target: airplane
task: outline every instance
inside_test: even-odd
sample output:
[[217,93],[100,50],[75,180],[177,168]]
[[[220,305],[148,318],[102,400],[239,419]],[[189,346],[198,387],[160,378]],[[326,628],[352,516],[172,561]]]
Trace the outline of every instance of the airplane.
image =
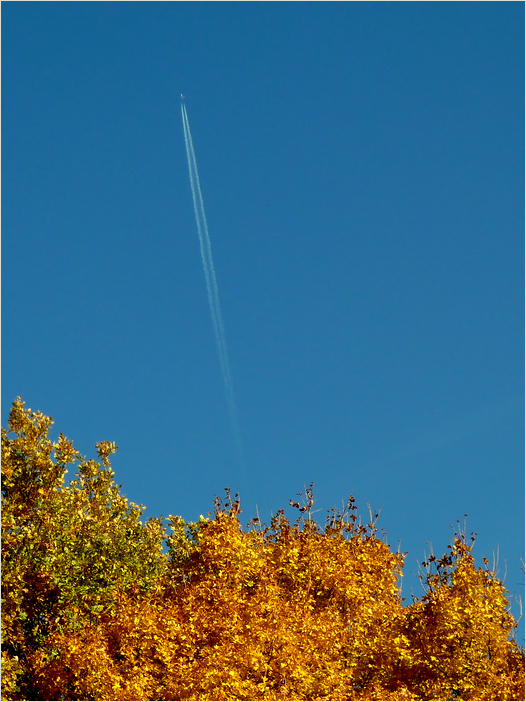
[[181,95],[181,100],[184,101],[185,99],[185,97],[182,93]]

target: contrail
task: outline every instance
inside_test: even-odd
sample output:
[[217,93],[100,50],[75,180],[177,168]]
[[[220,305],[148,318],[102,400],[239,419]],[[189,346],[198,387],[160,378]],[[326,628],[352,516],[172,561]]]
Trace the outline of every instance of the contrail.
[[196,160],[187,113],[183,102],[181,108],[184,134],[188,163],[191,189],[193,197],[194,209],[200,244],[200,248],[207,289],[209,305],[223,379],[226,391],[228,408],[237,451],[241,466],[244,464],[242,442],[234,398],[233,387],[227,350],[225,333],[220,306],[218,289],[212,255],[211,246],[206,219]]

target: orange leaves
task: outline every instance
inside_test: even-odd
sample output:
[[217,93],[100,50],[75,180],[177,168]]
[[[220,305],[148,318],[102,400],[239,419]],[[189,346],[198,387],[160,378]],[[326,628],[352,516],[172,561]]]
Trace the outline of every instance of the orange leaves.
[[[399,606],[395,569],[398,560],[384,545],[355,534],[355,541],[346,539],[341,534],[321,532],[312,522],[291,525],[280,514],[270,529],[243,532],[237,518],[226,512],[216,512],[215,519],[201,524],[192,557],[187,561],[184,585],[172,595],[174,608],[187,624],[184,637],[193,642],[195,649],[189,657],[183,680],[177,680],[171,668],[169,687],[176,698],[185,699],[192,693],[196,699],[224,698],[277,699],[333,698],[336,689],[345,690],[346,696],[353,687],[353,673],[361,656],[370,665],[376,651],[388,647],[389,631],[382,618],[385,608],[397,610]],[[371,638],[369,625],[360,625],[359,618],[376,615],[382,636]],[[380,584],[375,573],[383,574]]]
[[[241,527],[239,497],[216,500],[214,515],[191,524],[176,516],[168,517],[169,535],[160,518],[141,523],[141,507],[128,502],[114,482],[109,459],[117,447],[108,441],[97,444],[99,462],[82,458],[63,435],[55,445],[46,436],[53,420],[26,409],[18,399],[11,414],[9,432],[3,432],[2,497],[2,694],[4,699],[313,700],[524,699],[524,652],[510,639],[516,624],[509,613],[505,587],[490,570],[475,568],[471,544],[458,532],[444,557],[426,559],[425,596],[404,607],[398,586],[405,560],[376,535],[375,515],[362,527],[352,496],[343,511],[332,511],[323,529],[312,519],[314,500],[311,484],[301,502],[291,502],[301,516],[291,524],[280,510],[267,528],[254,519],[248,529]],[[77,476],[67,487],[63,481],[66,463],[77,463]]]
[[[56,685],[62,692],[48,690],[46,699],[58,699],[67,694],[65,652],[56,643],[63,635],[77,636],[79,631],[88,632],[114,609],[117,593],[126,591],[130,596],[135,588],[145,591],[162,585],[157,575],[167,566],[162,547],[165,534],[160,520],[152,520],[143,526],[139,520],[140,510],[126,501],[113,481],[109,463],[103,467],[95,461],[84,461],[63,434],[54,445],[47,436],[52,420],[26,409],[18,399],[13,405],[8,432],[2,430],[2,619],[3,651],[8,673],[4,696],[37,699],[42,685],[53,685],[55,671],[59,671]],[[64,485],[65,465],[68,461],[78,463],[78,477],[68,486]],[[103,459],[114,446],[106,443],[103,447]]]
[[118,448],[114,442],[104,441],[96,444],[95,446],[98,455],[102,462],[105,467],[109,467],[110,463],[109,460],[109,456],[117,451]]
[[[456,534],[448,554],[441,559],[432,559],[436,566],[436,572],[429,572],[426,580],[428,591],[420,602],[415,602],[406,612],[406,633],[410,643],[411,657],[405,675],[418,681],[418,689],[431,699],[450,699],[455,696],[464,699],[519,699],[512,691],[513,685],[520,684],[523,653],[510,638],[516,624],[508,612],[504,586],[489,570],[475,568],[470,545],[466,544],[463,534]],[[514,673],[510,674],[510,666]]]

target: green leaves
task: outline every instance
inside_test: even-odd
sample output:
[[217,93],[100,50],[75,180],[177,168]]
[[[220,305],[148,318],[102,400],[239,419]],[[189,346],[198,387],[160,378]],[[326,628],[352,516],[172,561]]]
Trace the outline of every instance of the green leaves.
[[[20,699],[351,699],[524,699],[524,652],[511,640],[516,624],[508,611],[507,591],[489,568],[476,569],[472,553],[474,535],[469,542],[459,529],[444,557],[426,559],[425,596],[404,607],[399,588],[405,558],[378,539],[373,512],[367,525],[361,525],[352,495],[344,509],[330,512],[324,529],[313,520],[313,485],[292,505],[299,510],[299,519],[292,524],[280,510],[267,527],[254,519],[245,530],[239,520],[239,496],[216,499],[214,513],[191,524],[176,516],[169,516],[167,533],[162,518],[141,521],[143,508],[128,501],[115,481],[109,458],[118,448],[106,440],[96,445],[98,460],[83,458],[62,433],[55,444],[47,437],[53,420],[27,409],[19,398],[13,405],[7,432],[2,429],[2,699]],[[68,486],[63,481],[69,464],[77,474]]]
[[[82,620],[86,626],[95,622],[102,612],[111,611],[119,594],[136,589],[143,592],[158,586],[167,560],[163,552],[164,530],[160,519],[148,520],[144,526],[140,523],[141,509],[121,495],[119,486],[114,483],[109,457],[118,448],[109,441],[96,445],[102,462],[83,459],[63,434],[54,445],[47,436],[53,420],[25,409],[19,398],[13,405],[8,432],[2,430],[2,532],[3,538],[2,565],[3,629],[6,655],[16,652],[23,668],[38,648],[44,651],[62,613],[71,609],[77,612],[76,628]],[[66,464],[74,464],[78,475],[69,486],[64,484]],[[29,626],[40,611],[45,619]]]

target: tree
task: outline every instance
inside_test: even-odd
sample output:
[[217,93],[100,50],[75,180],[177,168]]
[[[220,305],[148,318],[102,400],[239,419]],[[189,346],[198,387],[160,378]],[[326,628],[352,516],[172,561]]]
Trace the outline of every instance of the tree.
[[[48,438],[51,419],[25,409],[20,399],[14,403],[7,432],[3,432],[3,650],[3,699],[270,699],[524,699],[523,669],[524,653],[511,637],[515,628],[502,582],[487,568],[475,568],[471,542],[459,529],[445,557],[426,560],[425,596],[405,607],[399,586],[405,557],[393,552],[377,532],[374,515],[362,526],[352,496],[342,512],[331,511],[323,528],[312,519],[312,486],[306,490],[303,504],[290,502],[300,513],[294,524],[280,511],[267,527],[254,520],[245,528],[241,526],[239,500],[228,493],[223,501],[216,498],[214,513],[191,525],[172,515],[166,534],[161,519],[140,523],[141,508],[127,502],[114,482],[108,456],[117,448],[106,441],[97,446],[99,462],[84,460],[63,436],[53,445]],[[77,478],[68,486],[63,483],[66,463],[77,464]]]
[[[119,593],[134,594],[160,586],[161,574],[167,563],[162,548],[165,535],[161,520],[150,520],[144,525],[140,522],[141,508],[127,501],[114,482],[109,457],[118,447],[105,441],[96,446],[100,462],[83,459],[62,434],[55,444],[48,437],[53,419],[25,409],[20,397],[13,405],[9,420],[9,431],[2,430],[2,629],[3,696],[19,694],[28,699],[40,699],[37,672],[44,663],[61,658],[61,650],[51,643],[57,632],[78,631],[91,626],[113,610]],[[77,465],[77,478],[67,485],[64,480],[68,463]]]

